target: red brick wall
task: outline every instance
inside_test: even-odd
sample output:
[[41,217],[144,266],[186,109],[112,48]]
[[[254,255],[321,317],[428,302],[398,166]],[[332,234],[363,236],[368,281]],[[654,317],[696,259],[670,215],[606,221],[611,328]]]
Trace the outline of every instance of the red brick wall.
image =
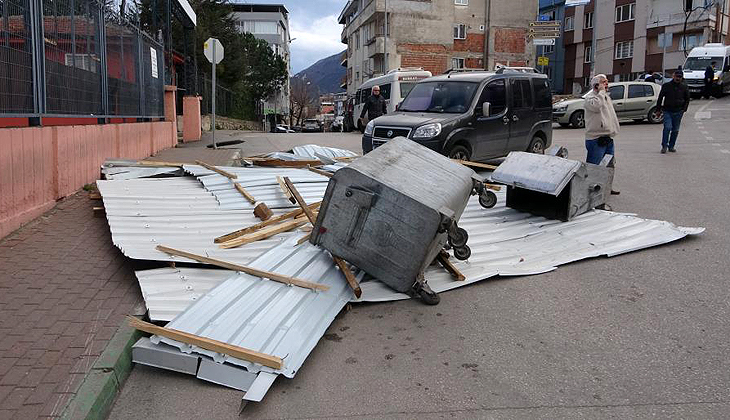
[[440,74],[446,71],[449,66],[450,50],[446,46],[439,44],[398,44],[397,51],[401,56],[400,67],[421,67],[425,70],[429,71],[433,74]]
[[508,53],[523,54],[525,51],[526,29],[514,28],[497,28],[495,31],[494,50],[497,52]]
[[453,51],[459,51],[483,53],[484,49],[484,41],[485,39],[484,34],[476,34],[468,33],[466,39],[462,40],[456,39],[454,40]]
[[465,67],[468,68],[474,69],[475,68],[484,68],[483,59],[479,58],[466,58],[465,61]]

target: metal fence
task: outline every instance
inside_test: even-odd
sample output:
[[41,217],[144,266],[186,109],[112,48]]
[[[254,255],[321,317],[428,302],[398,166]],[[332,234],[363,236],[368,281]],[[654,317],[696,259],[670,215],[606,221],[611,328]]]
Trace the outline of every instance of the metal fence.
[[164,72],[163,47],[135,26],[106,9],[98,0],[1,0],[0,5],[0,116],[75,116],[152,118],[164,116]]
[[[237,95],[232,91],[220,85],[220,83],[216,82],[216,115],[227,117],[235,117],[237,102]],[[199,80],[199,85],[201,97],[201,112],[204,114],[212,114],[212,81],[206,77],[200,75]]]

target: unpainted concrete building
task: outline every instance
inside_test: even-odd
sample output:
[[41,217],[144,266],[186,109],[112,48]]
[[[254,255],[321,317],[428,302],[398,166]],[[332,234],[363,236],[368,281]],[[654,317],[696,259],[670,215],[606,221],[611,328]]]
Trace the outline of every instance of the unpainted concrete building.
[[535,50],[528,37],[529,23],[535,20],[538,12],[538,1],[532,0],[493,1],[489,0],[348,0],[339,17],[339,23],[344,25],[340,40],[348,46],[342,63],[347,69],[346,85],[348,94],[353,94],[359,85],[368,79],[396,68],[419,67],[438,75],[451,68],[493,69],[496,64],[518,66],[534,66]]

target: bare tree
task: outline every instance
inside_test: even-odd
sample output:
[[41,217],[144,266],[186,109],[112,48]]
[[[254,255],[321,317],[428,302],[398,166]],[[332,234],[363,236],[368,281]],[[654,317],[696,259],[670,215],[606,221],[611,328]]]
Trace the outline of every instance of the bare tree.
[[[306,119],[308,113],[316,106],[318,98],[312,91],[308,81],[298,78],[291,79],[290,92],[290,118],[296,115],[296,125],[301,125],[303,115]],[[292,120],[289,125],[294,125]]]

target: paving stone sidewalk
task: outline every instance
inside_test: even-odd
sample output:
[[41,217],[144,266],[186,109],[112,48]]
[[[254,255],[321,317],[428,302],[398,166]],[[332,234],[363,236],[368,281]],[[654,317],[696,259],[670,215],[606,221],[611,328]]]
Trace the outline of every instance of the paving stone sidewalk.
[[59,202],[54,209],[0,241],[0,419],[26,419],[58,417],[76,392],[83,379],[124,320],[124,316],[139,310],[142,300],[132,265],[112,243],[105,217],[95,217],[92,210],[100,202],[89,200],[86,192],[82,191]]

